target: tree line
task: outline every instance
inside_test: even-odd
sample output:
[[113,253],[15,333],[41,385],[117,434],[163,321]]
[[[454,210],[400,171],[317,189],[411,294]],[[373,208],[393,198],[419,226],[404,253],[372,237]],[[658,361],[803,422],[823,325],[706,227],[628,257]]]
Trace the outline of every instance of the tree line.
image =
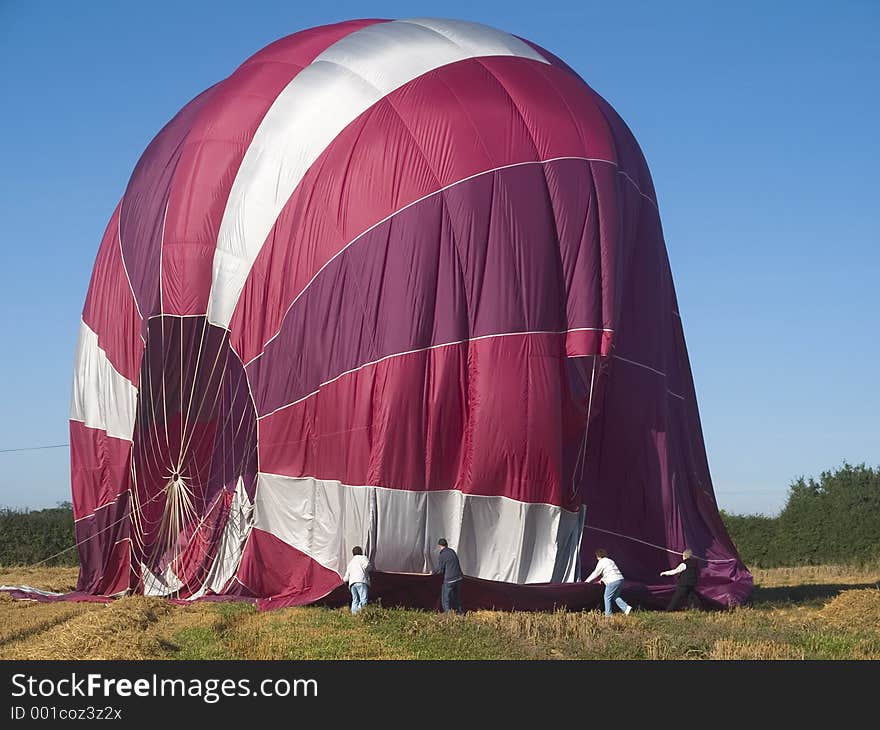
[[[722,510],[721,516],[746,566],[765,568],[787,566],[831,564],[865,564],[880,561],[880,467],[875,468],[844,463],[841,468],[821,473],[819,479],[800,477],[790,485],[786,504],[778,516],[728,514]],[[61,552],[44,565],[78,565],[78,551],[67,549],[75,544],[73,516],[70,503],[62,503],[56,508],[28,511],[0,509],[0,566],[33,565]]]
[[777,517],[720,513],[745,565],[764,568],[788,566],[829,564],[862,565],[880,561],[880,467],[875,468],[845,463],[837,470],[821,472],[819,480],[799,478],[790,485],[786,504]]
[[[78,565],[77,549],[67,549],[75,545],[74,524],[72,505],[66,502],[57,507],[32,511],[7,509],[0,510],[0,566],[17,566],[32,565],[45,560],[44,566],[73,566]],[[62,553],[53,558],[58,553]]]

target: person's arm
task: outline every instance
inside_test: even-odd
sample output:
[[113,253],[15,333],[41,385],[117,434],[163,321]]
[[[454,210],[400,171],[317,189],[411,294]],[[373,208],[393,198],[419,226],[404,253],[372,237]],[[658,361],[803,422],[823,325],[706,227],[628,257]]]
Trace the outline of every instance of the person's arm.
[[348,583],[349,580],[350,562],[349,563],[342,578],[343,582]]
[[588,583],[593,581],[597,577],[601,574],[602,570],[601,569],[601,560],[596,566],[593,572],[583,581]]
[[672,576],[682,572],[687,568],[684,562],[681,562],[676,568],[661,572],[660,575],[663,576]]

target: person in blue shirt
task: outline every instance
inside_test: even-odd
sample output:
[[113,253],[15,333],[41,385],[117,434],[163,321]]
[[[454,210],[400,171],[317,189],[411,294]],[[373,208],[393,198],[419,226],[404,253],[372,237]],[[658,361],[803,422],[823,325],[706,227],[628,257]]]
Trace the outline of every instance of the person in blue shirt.
[[444,613],[452,611],[458,614],[463,614],[461,599],[461,585],[463,576],[458,557],[455,551],[449,547],[446,538],[439,538],[438,545],[440,550],[438,558],[438,568],[434,570],[432,574],[443,574],[443,580],[441,598],[441,603]]

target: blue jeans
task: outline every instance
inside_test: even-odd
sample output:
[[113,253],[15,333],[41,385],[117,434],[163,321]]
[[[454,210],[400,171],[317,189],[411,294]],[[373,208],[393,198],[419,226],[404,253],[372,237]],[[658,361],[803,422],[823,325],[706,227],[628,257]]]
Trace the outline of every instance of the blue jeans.
[[354,614],[358,612],[363,606],[367,604],[368,596],[368,584],[363,582],[359,582],[350,584],[350,589],[352,597],[351,608],[351,613]]
[[444,612],[454,611],[459,614],[463,613],[461,602],[461,580],[449,583],[444,582],[442,587],[441,598],[441,604]]
[[623,580],[618,580],[606,585],[604,595],[604,613],[608,616],[612,615],[612,600],[619,607],[621,611],[626,611],[629,607],[627,603],[619,596],[623,585]]

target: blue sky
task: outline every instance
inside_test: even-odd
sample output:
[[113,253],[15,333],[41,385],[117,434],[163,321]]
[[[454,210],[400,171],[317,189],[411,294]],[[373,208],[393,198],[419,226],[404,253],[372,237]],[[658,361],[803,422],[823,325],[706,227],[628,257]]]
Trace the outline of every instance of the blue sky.
[[[358,2],[302,3],[261,0],[128,3],[0,0],[0,209],[2,353],[0,363],[0,449],[66,443],[73,355],[89,276],[104,228],[140,154],[159,129],[193,96],[233,71],[245,58],[279,37],[313,26],[359,17],[443,16],[483,22],[531,39],[562,57],[624,117],[642,147],[655,183],[694,376],[716,496],[721,507],[731,512],[775,514],[784,505],[790,481],[849,463],[880,464],[878,293],[880,274],[878,87],[880,80],[880,5],[873,2],[650,2]],[[0,506],[42,508],[69,498],[69,454],[62,449],[0,453]]]

